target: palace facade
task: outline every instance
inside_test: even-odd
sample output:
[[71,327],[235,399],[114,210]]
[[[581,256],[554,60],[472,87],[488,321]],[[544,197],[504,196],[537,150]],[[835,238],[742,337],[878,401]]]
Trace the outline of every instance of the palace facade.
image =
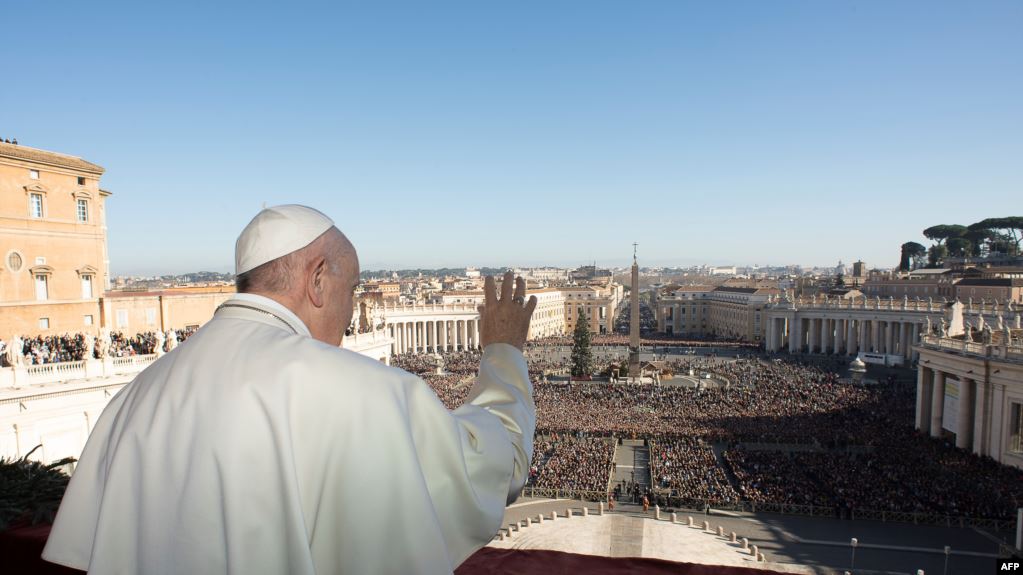
[[102,167],[77,157],[18,145],[0,142],[0,258],[0,339],[16,334],[49,334],[86,332],[97,333],[101,323],[100,297],[109,284],[105,203],[111,193],[100,188],[100,179],[104,172]]

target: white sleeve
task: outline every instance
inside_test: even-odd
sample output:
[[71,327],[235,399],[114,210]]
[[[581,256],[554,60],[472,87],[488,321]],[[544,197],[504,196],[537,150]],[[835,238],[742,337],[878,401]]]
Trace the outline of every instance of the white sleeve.
[[484,351],[480,366],[479,377],[469,394],[463,407],[455,411],[456,415],[468,406],[482,408],[497,417],[505,428],[514,451],[514,465],[507,500],[509,504],[517,498],[527,480],[530,467],[536,421],[535,407],[526,363],[523,353],[512,345],[502,344],[490,344]]
[[489,541],[500,527],[506,505],[518,496],[528,476],[536,418],[532,390],[525,359],[521,351],[508,344],[490,344],[483,352],[478,379],[470,391],[465,404],[453,411],[448,411],[423,381],[411,388],[418,399],[412,402],[412,432],[421,469],[454,567]]

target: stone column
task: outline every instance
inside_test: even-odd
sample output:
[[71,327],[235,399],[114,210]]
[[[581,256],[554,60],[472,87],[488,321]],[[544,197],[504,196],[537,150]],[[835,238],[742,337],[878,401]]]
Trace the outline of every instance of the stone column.
[[885,321],[885,342],[884,353],[889,354],[895,354],[894,339],[894,324],[890,321]]
[[990,394],[990,385],[982,381],[978,380],[974,392],[974,421],[973,442],[972,449],[975,454],[982,455],[988,455],[988,443],[985,438],[988,431],[987,421],[988,417],[987,406],[989,402]]
[[867,330],[869,321],[861,319],[858,321],[859,333],[857,339],[857,353],[862,352],[869,351],[868,347]]
[[844,324],[845,320],[838,318],[834,320],[834,324],[833,353],[839,356],[842,352],[844,344],[844,332],[845,328]]
[[871,341],[872,351],[876,353],[881,351],[882,342],[881,335],[882,337],[881,322],[878,320],[871,320]]
[[919,353],[911,347],[918,343],[920,338],[919,334],[920,328],[920,323],[913,322],[911,329],[911,333],[910,342],[907,348],[909,350],[912,361],[917,361],[919,357]]
[[834,321],[829,318],[823,318],[821,321],[822,330],[821,328],[820,351],[821,353],[826,354],[828,351],[832,337]]
[[931,423],[930,433],[931,437],[940,437],[942,430],[944,400],[945,378],[945,373],[935,370],[934,382],[932,392]]
[[972,379],[960,379],[960,383],[957,424],[956,437],[956,446],[968,450],[972,448],[973,444],[974,417],[975,409],[974,402],[975,394],[974,389],[976,384]]
[[846,355],[854,355],[856,352],[856,322],[852,317],[845,319],[846,325],[846,339],[845,343]]
[[788,337],[788,343],[789,353],[795,354],[800,349],[797,344],[798,340],[799,324],[800,320],[794,316],[789,320]]
[[817,343],[818,331],[818,321],[815,317],[808,319],[808,335],[807,352],[811,354],[815,352],[815,347]]
[[905,365],[909,363],[910,359],[909,332],[910,324],[907,322],[900,322],[899,345],[899,354],[903,356]]
[[790,348],[793,348],[794,353],[803,353],[804,346],[803,345],[806,340],[806,331],[804,331],[803,318],[797,315],[795,320],[793,323],[792,335],[789,336],[790,342]]
[[446,319],[442,324],[442,334],[443,347],[444,351],[450,351],[450,340],[448,328],[448,323],[449,323]]
[[930,432],[933,383],[933,370],[929,368],[921,366],[918,370],[918,377],[917,390],[915,427],[922,433],[927,434]]
[[783,345],[784,332],[785,328],[785,322],[784,318],[775,318],[774,319],[775,338],[774,341],[774,352],[780,351]]

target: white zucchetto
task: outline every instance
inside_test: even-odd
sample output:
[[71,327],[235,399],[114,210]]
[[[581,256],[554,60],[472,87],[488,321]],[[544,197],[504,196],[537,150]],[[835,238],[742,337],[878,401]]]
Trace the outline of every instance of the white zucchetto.
[[333,226],[334,222],[324,214],[310,207],[294,204],[290,204],[266,208],[259,212],[243,230],[236,241],[235,256],[236,274],[242,274],[270,261],[304,248]]

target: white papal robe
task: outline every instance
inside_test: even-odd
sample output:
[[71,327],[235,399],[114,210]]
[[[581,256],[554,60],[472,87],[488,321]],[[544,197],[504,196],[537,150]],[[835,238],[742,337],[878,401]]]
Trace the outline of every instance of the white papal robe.
[[231,299],[205,327],[140,374],[111,400],[90,436],[61,505],[42,558],[98,574],[218,573],[245,574],[358,574],[448,573],[494,536],[500,525],[506,504],[516,498],[528,475],[536,413],[523,353],[508,344],[490,344],[484,351],[478,379],[463,407],[449,412],[420,378],[358,354],[315,341],[299,319],[271,299],[245,295]]

